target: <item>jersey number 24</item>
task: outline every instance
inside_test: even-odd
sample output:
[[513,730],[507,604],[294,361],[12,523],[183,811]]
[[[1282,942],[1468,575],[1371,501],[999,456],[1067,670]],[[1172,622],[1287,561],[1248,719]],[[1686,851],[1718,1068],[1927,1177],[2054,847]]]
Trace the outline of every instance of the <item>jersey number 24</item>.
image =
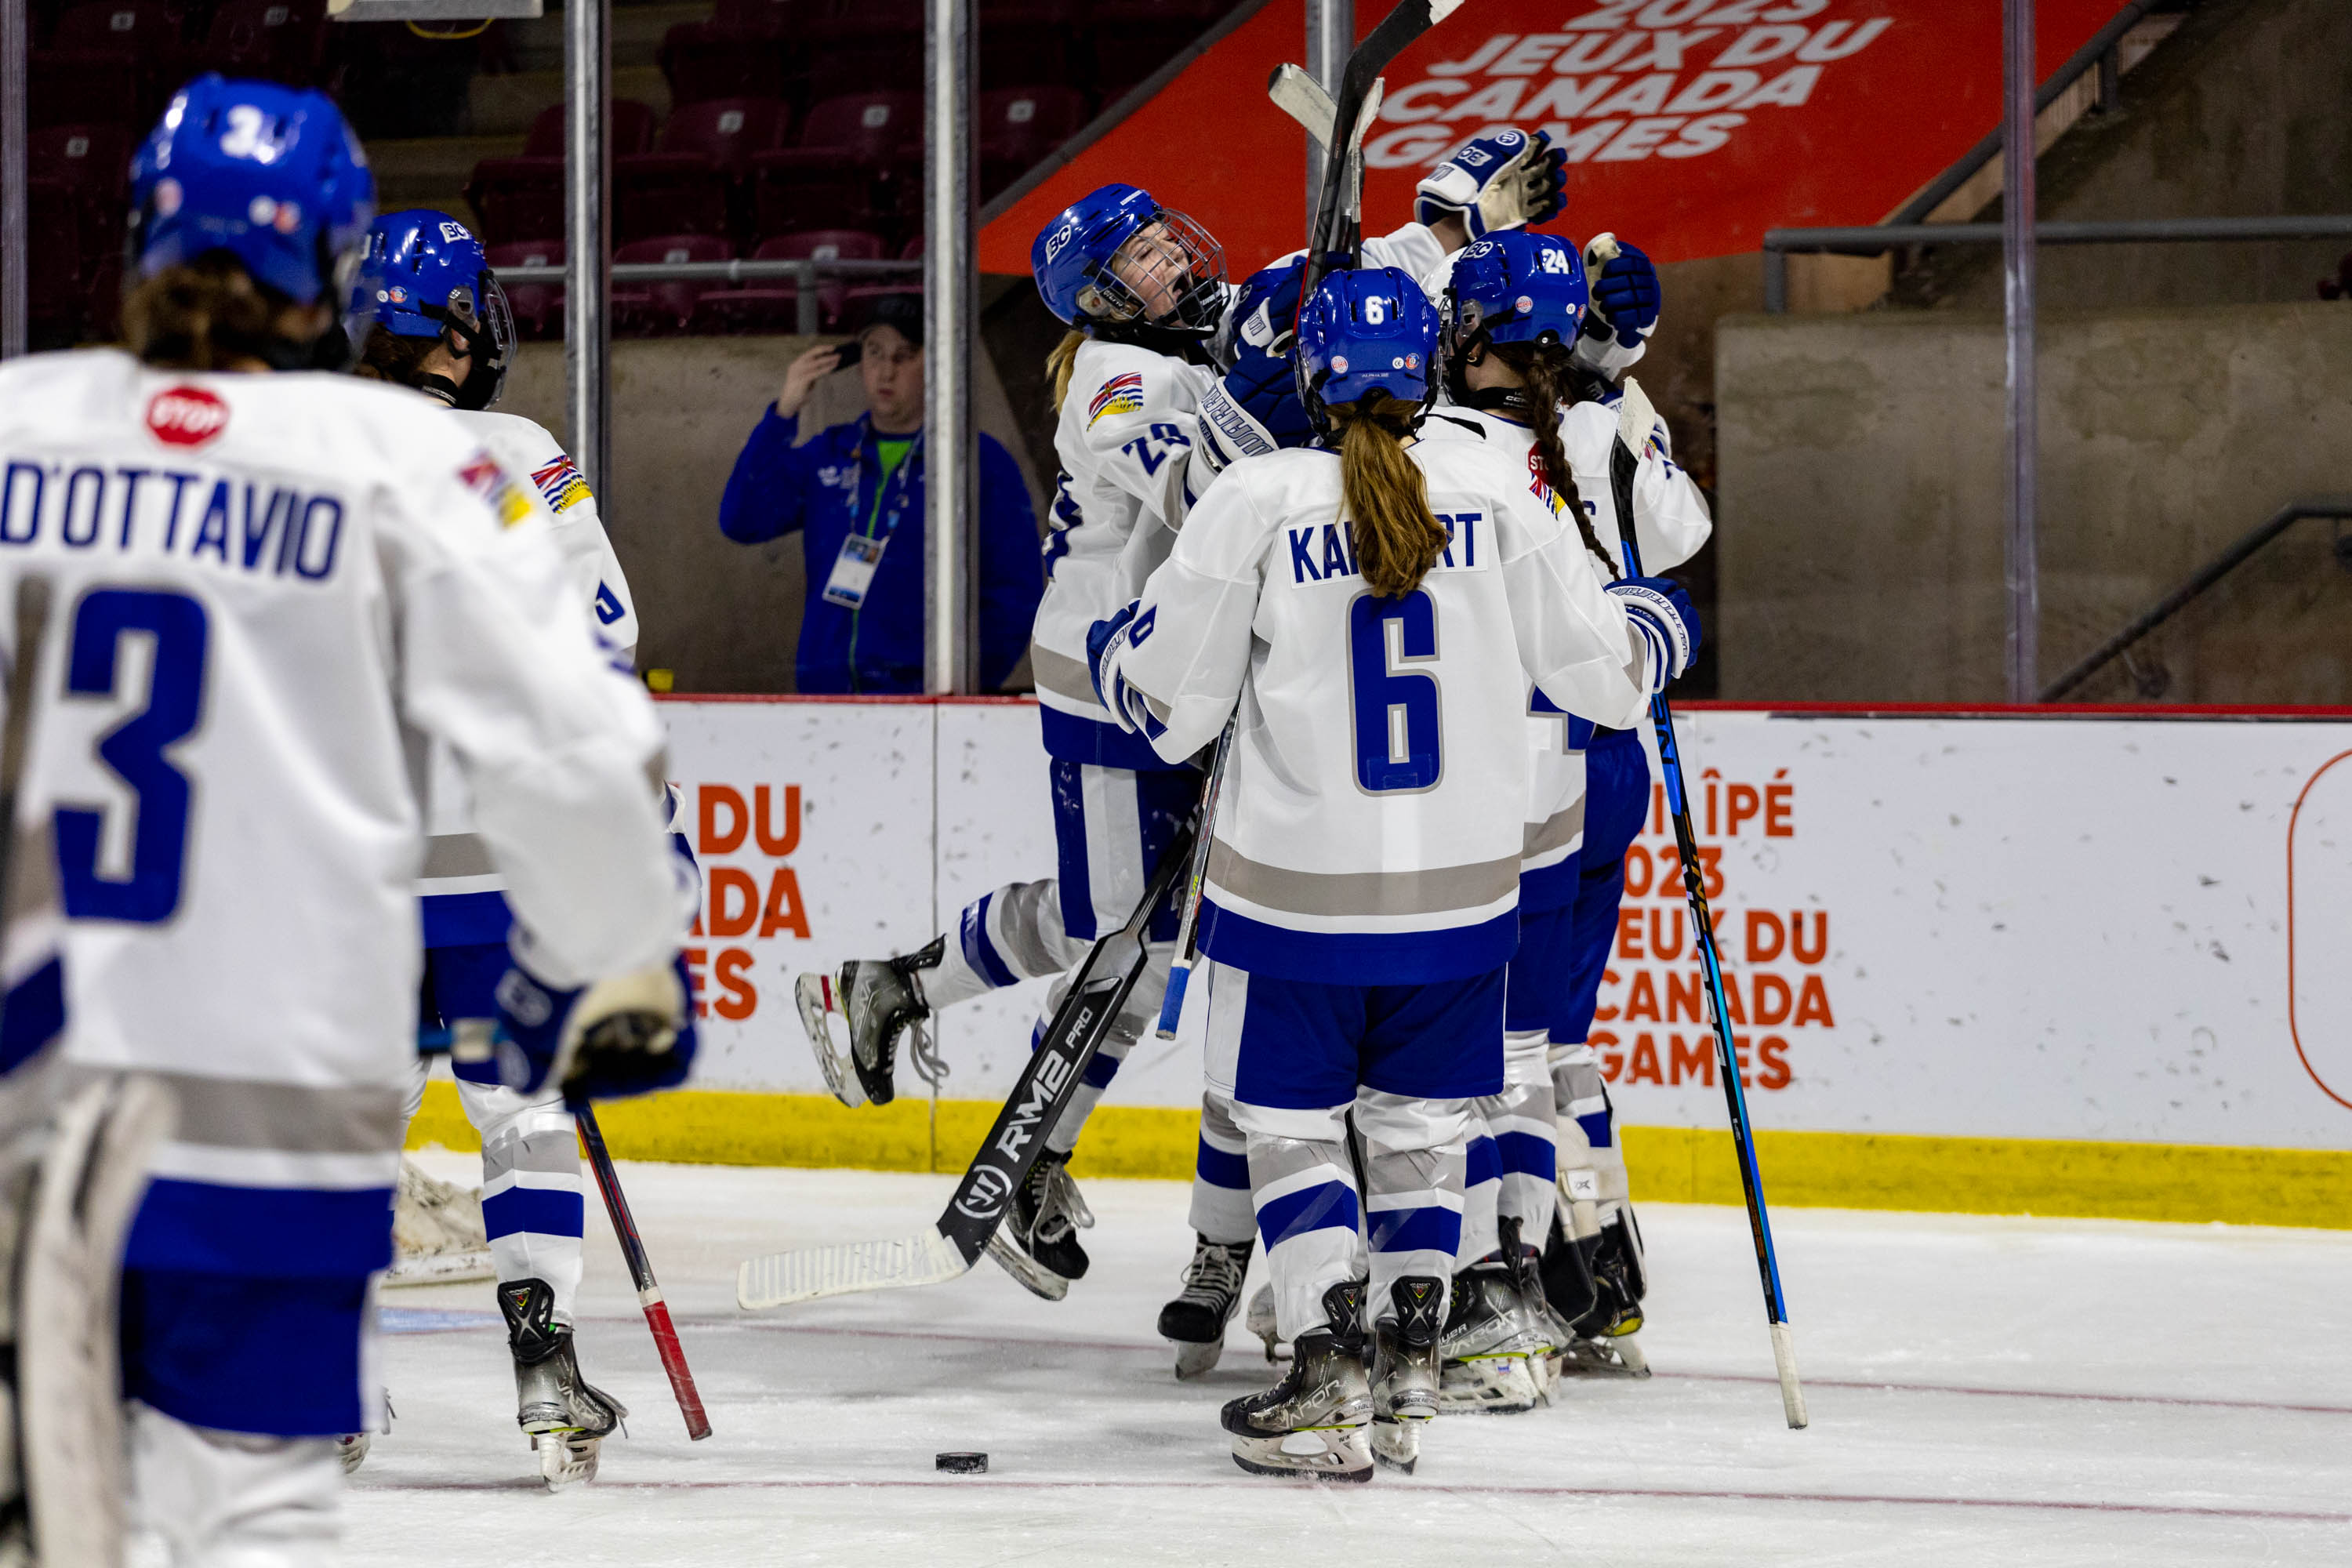
[[69,698],[117,699],[125,637],[137,634],[152,638],[152,655],[144,705],[99,740],[96,753],[136,796],[129,877],[116,879],[100,873],[104,813],[95,809],[60,806],[55,819],[63,900],[68,917],[152,923],[170,920],[181,902],[192,796],[190,780],[167,757],[167,749],[192,734],[201,723],[209,626],[202,603],[184,595],[166,591],[104,588],[86,594],[76,609],[67,656],[66,692]]

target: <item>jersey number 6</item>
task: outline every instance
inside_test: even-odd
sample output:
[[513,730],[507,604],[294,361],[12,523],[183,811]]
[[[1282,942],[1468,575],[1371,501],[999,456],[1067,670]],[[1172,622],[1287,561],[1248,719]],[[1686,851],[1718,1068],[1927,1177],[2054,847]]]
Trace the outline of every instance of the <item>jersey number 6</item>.
[[1368,794],[1418,792],[1434,787],[1442,774],[1440,686],[1434,676],[1408,667],[1437,658],[1438,652],[1436,605],[1426,591],[1417,589],[1399,600],[1361,594],[1349,605],[1350,678],[1358,784]]
[[145,703],[97,742],[97,754],[136,796],[130,874],[126,880],[104,877],[99,869],[105,814],[87,808],[60,806],[55,816],[63,900],[68,917],[152,923],[170,919],[181,902],[191,801],[190,781],[166,756],[168,748],[190,735],[201,722],[208,638],[206,612],[197,600],[181,594],[151,590],[96,589],[78,605],[70,635],[66,689],[69,698],[117,698],[121,647],[127,634],[146,634],[153,642]]

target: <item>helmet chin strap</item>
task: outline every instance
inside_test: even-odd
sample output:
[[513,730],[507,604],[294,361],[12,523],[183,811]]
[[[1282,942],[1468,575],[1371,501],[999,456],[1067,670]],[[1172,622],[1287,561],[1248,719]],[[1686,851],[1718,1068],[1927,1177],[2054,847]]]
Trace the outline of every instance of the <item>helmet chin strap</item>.
[[457,406],[460,391],[459,384],[447,377],[435,374],[425,374],[419,376],[414,384],[415,388],[453,408]]

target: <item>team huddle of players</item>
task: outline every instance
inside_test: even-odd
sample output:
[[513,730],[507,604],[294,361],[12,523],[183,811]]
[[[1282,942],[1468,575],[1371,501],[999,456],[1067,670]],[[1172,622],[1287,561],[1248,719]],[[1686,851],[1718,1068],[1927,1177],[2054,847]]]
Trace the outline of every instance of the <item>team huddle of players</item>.
[[[1607,1090],[1588,1033],[1650,780],[1638,733],[1652,696],[1688,668],[1700,631],[1684,591],[1657,576],[1704,544],[1711,518],[1660,424],[1624,437],[1614,381],[1642,354],[1660,308],[1656,273],[1641,252],[1603,235],[1585,249],[1531,228],[1559,215],[1563,158],[1540,137],[1505,128],[1473,140],[1420,184],[1414,222],[1370,241],[1307,295],[1304,259],[1282,259],[1233,287],[1214,238],[1136,186],[1106,185],[1055,216],[1032,248],[1036,285],[1069,331],[1052,356],[1060,466],[1032,654],[1051,779],[1059,877],[995,889],[912,954],[846,963],[835,986],[863,1102],[891,1100],[898,1046],[939,1009],[1027,978],[1054,977],[1050,1010],[1097,935],[1123,925],[1201,790],[1208,749],[1233,724],[1197,918],[1202,972],[1184,991],[1178,1034],[1204,1053],[1192,1260],[1159,1321],[1183,1378],[1214,1366],[1261,1241],[1270,1279],[1249,1306],[1248,1324],[1293,1363],[1277,1387],[1223,1407],[1236,1463],[1255,1473],[1369,1479],[1378,1463],[1413,1468],[1422,1423],[1443,1411],[1531,1411],[1566,1373],[1640,1374],[1644,1263]],[[1094,1222],[1066,1168],[1088,1115],[1162,1004],[1179,917],[1155,916],[1146,970],[1010,1208],[997,1258],[1032,1291],[1057,1300],[1088,1268],[1077,1232]]]
[[[80,1194],[124,1193],[121,1243],[80,1254],[121,1272],[120,1338],[79,1325],[91,1377],[18,1388],[26,1448],[76,1398],[84,1436],[131,1403],[129,1493],[175,1563],[309,1563],[332,1550],[341,1484],[383,1412],[373,1364],[373,1299],[423,1039],[446,1050],[484,1144],[485,1205],[524,1429],[551,1487],[587,1479],[623,1408],[583,1377],[570,1333],[583,1214],[569,1104],[681,1082],[696,1047],[680,949],[698,894],[662,779],[661,728],[630,668],[636,621],[584,482],[546,431],[491,412],[513,345],[503,299],[473,236],[446,213],[376,214],[363,152],[322,95],[205,76],[179,93],[134,162],[124,348],[26,358],[0,369],[0,599],[29,743],[10,880],[0,1128],[51,1131],[9,1142],[0,1193],[37,1192],[71,1148]],[[1568,1372],[1638,1373],[1643,1265],[1606,1091],[1586,1034],[1648,779],[1634,726],[1696,649],[1697,618],[1664,570],[1700,547],[1709,517],[1659,426],[1624,436],[1612,387],[1655,327],[1658,282],[1639,250],[1528,232],[1561,210],[1559,153],[1503,129],[1472,141],[1421,184],[1416,216],[1309,289],[1295,258],[1231,286],[1214,239],[1136,187],[1108,185],[1060,214],[1033,248],[1036,285],[1069,332],[1053,356],[1060,462],[1033,651],[1059,843],[1059,878],[997,889],[914,954],[847,964],[838,984],[864,1098],[890,1100],[898,1046],[935,1010],[1029,977],[1065,976],[1100,931],[1121,925],[1202,790],[1201,756],[1231,726],[1181,1032],[1204,1053],[1193,1258],[1160,1321],[1184,1377],[1213,1366],[1261,1239],[1271,1279],[1249,1316],[1290,1373],[1223,1415],[1244,1469],[1358,1479],[1415,1460],[1422,1424],[1443,1410],[1528,1411]],[[1085,1275],[1087,1212],[1066,1167],[1087,1115],[1160,1006],[1178,919],[1154,916],[1150,966],[1011,1209],[1000,1258],[1048,1298]],[[32,1464],[5,1473],[39,1528],[120,1530],[109,1466],[84,1467],[81,1491]],[[92,1136],[98,1092],[169,1099],[168,1131]],[[19,1312],[16,1350],[72,1327]],[[8,1243],[47,1258],[37,1211]]]

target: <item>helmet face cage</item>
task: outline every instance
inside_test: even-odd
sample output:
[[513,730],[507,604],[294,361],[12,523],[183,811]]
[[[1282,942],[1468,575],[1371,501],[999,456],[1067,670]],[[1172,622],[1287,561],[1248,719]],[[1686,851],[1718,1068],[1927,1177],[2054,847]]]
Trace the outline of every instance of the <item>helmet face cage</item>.
[[443,325],[443,335],[467,354],[469,363],[467,376],[457,394],[456,407],[475,412],[493,406],[502,395],[504,381],[512,361],[516,336],[510,307],[500,285],[488,268],[477,274],[475,287],[457,285],[448,289],[445,305],[418,303],[418,312]]
[[1077,301],[1082,313],[1101,323],[1137,322],[1158,329],[1206,334],[1214,331],[1221,317],[1227,275],[1223,248],[1202,225],[1183,214],[1161,207],[1121,244],[1110,257],[1092,269]]

